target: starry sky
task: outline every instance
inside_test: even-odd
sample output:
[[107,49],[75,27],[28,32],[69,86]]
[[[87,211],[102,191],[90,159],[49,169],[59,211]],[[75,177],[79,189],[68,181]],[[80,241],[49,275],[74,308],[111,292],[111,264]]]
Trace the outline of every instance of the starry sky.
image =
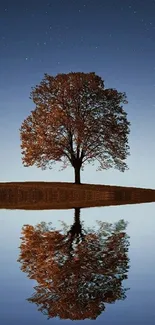
[[126,186],[150,187],[155,188],[154,176],[155,148],[155,129],[154,125],[155,119],[155,1],[151,0],[69,0],[38,1],[34,0],[22,2],[22,1],[1,0],[0,5],[0,144],[1,150],[0,169],[1,173],[0,182],[11,181],[39,180],[48,181],[63,181],[74,182],[73,168],[69,167],[61,172],[59,170],[61,165],[57,164],[52,170],[43,171],[35,167],[23,167],[21,159],[20,138],[19,129],[24,119],[29,115],[31,110],[35,108],[33,103],[29,98],[31,87],[39,84],[45,72],[54,76],[58,73],[79,72],[94,72],[104,79],[106,88],[115,88],[120,91],[126,92],[129,104],[125,106],[131,126],[129,141],[131,155],[127,160],[129,170],[123,173],[111,169],[107,171],[97,172],[95,166],[87,165],[81,175],[81,182],[88,183],[114,184]]

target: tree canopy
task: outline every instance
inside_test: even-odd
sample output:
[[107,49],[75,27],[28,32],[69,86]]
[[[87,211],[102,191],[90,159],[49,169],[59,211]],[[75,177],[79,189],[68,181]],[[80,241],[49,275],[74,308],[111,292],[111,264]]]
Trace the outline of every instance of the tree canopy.
[[130,123],[127,119],[127,114],[124,110],[122,105],[127,103],[126,94],[118,91],[112,88],[105,89],[103,80],[93,72],[90,73],[73,72],[66,74],[60,74],[53,76],[46,74],[40,84],[33,88],[30,97],[33,101],[35,105],[35,109],[31,113],[23,122],[20,129],[20,133],[22,154],[22,159],[24,166],[30,166],[35,165],[43,169],[52,168],[52,164],[56,162],[62,162],[62,169],[70,165],[75,169],[75,183],[80,183],[80,169],[83,170],[85,163],[91,163],[98,162],[98,170],[100,170],[114,167],[121,171],[127,169],[126,159],[129,154],[128,136]]
[[[123,287],[122,281],[127,279],[127,274],[129,267],[128,248],[129,244],[128,237],[125,231],[127,224],[122,219],[113,225],[109,223],[98,221],[98,230],[89,228],[85,230],[84,241],[82,238],[77,242],[75,237],[71,239],[72,245],[68,245],[67,236],[70,244],[70,232],[72,232],[72,226],[69,230],[63,222],[63,230],[56,230],[51,224],[41,223],[34,227],[29,225],[25,225],[22,230],[19,260],[21,264],[21,270],[27,273],[29,278],[37,280],[37,284],[34,288],[34,294],[26,300],[32,303],[36,303],[39,311],[43,312],[48,318],[57,317],[64,319],[80,320],[88,318],[95,319],[105,310],[105,303],[113,303],[117,300],[125,300],[127,289]],[[75,217],[75,222],[80,223],[80,218],[76,215],[80,212],[76,210]],[[68,248],[72,250],[72,255],[70,255]],[[78,228],[76,233],[79,234]]]

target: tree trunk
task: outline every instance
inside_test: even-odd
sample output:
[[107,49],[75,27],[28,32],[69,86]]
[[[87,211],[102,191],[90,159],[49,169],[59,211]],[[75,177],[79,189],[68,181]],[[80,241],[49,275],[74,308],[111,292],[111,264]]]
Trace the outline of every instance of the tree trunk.
[[80,225],[81,224],[80,221],[80,212],[81,208],[79,207],[80,208],[75,208],[74,213],[74,223]]
[[80,180],[80,168],[81,167],[77,166],[75,168],[74,166],[75,176],[75,184],[80,184],[81,183]]

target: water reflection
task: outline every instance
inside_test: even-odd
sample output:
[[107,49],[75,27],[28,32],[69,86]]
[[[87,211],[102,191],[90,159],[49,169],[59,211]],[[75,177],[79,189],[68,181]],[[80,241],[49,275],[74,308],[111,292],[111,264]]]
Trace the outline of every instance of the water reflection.
[[27,273],[29,278],[37,280],[37,285],[35,286],[33,295],[26,300],[37,305],[39,310],[49,318],[58,316],[60,319],[83,320],[87,318],[92,319],[96,319],[105,309],[105,303],[109,304],[114,303],[118,300],[125,300],[127,288],[124,287],[122,282],[127,278],[129,267],[128,249],[129,247],[129,238],[126,232],[127,223],[123,219],[113,224],[99,221],[96,222],[96,228],[86,228],[80,221],[80,208],[75,208],[74,218],[74,222],[70,229],[63,221],[61,230],[54,229],[51,223],[42,222],[34,227],[30,225],[23,226],[22,233],[19,258],[18,260],[21,264],[21,270]]

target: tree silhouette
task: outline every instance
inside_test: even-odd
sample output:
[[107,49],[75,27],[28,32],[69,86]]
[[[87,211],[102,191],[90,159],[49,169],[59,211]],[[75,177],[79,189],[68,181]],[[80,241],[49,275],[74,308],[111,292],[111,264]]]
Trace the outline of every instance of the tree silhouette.
[[[94,319],[105,309],[105,303],[113,303],[117,300],[122,300],[126,298],[126,288],[123,287],[122,281],[127,278],[127,272],[129,268],[129,259],[127,255],[129,243],[125,229],[127,225],[123,219],[113,225],[108,223],[98,222],[98,230],[88,228],[85,232],[84,240],[75,241],[75,246],[69,246],[74,253],[71,256],[65,241],[69,233],[64,222],[63,225],[63,235],[60,231],[56,231],[50,224],[43,223],[39,224],[35,227],[29,225],[25,225],[22,230],[22,242],[20,246],[20,253],[18,261],[21,263],[21,270],[27,273],[29,278],[37,280],[37,286],[33,287],[35,291],[32,297],[27,299],[29,302],[37,304],[39,310],[50,318],[57,316],[62,319],[66,319],[79,320],[87,318]],[[82,233],[82,226],[79,232]],[[62,240],[63,245],[59,245]],[[77,210],[75,217],[79,212]]]
[[[85,240],[85,232],[83,228],[82,227],[80,220],[80,209],[82,208],[75,208],[74,217],[74,222],[70,229],[68,229],[66,235],[61,239],[61,243],[57,246],[60,247],[61,247],[65,245],[65,248],[68,249],[68,253],[70,257],[74,256],[74,245],[76,245],[80,243],[80,242]],[[65,223],[61,223],[65,226],[63,227],[66,227]]]
[[24,166],[30,166],[35,165],[43,169],[52,168],[52,164],[57,161],[62,162],[62,170],[70,164],[75,170],[75,183],[80,184],[80,169],[83,170],[85,162],[92,163],[97,160],[99,164],[98,170],[114,167],[121,171],[128,169],[125,160],[129,154],[128,137],[130,124],[127,120],[127,115],[121,104],[127,103],[126,94],[119,92],[115,89],[105,89],[103,80],[94,73],[69,73],[67,74],[59,74],[54,77],[46,74],[40,84],[33,88],[30,97],[33,101],[35,105],[35,109],[31,113],[23,122],[20,129],[20,133],[22,154],[22,159]]

